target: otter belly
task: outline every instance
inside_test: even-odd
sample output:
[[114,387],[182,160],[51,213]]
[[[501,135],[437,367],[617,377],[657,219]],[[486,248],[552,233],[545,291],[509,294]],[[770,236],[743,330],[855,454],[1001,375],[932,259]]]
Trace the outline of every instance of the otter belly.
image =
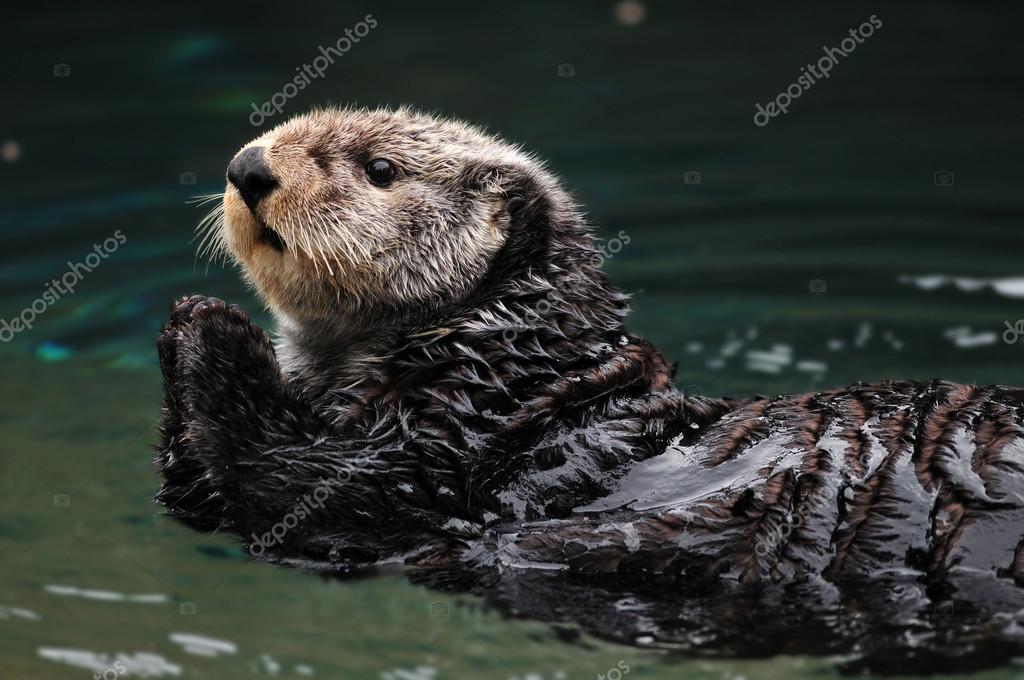
[[838,654],[847,672],[943,673],[1000,666],[1024,653],[1020,632],[1024,617],[1024,419],[1021,389],[896,382],[751,402],[727,413],[690,444],[672,444],[661,454],[634,464],[610,495],[577,508],[570,518],[495,528],[486,549],[469,553],[479,570],[474,591],[506,611],[550,622],[574,621],[590,634],[617,642],[718,655]]
[[718,420],[693,444],[669,446],[662,454],[634,464],[610,495],[577,508],[570,519],[529,525],[501,539],[501,550],[516,562],[560,565],[570,571],[648,578],[656,575],[676,581],[724,579],[745,583],[789,580],[814,574],[831,581],[905,574],[941,580],[953,572],[979,572],[1017,580],[1024,574],[1024,435],[1021,389],[930,383],[892,382],[746,403]]

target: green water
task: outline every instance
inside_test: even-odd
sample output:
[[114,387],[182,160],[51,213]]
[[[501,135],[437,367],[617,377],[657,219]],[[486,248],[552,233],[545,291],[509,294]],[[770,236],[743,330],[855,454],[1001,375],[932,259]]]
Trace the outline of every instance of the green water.
[[[153,339],[173,297],[198,291],[238,301],[264,318],[233,270],[195,260],[190,230],[203,213],[184,201],[222,188],[225,162],[258,131],[248,121],[250,105],[270,98],[326,45],[371,12],[379,25],[270,120],[326,103],[409,103],[487,124],[547,157],[608,238],[625,232],[630,241],[606,265],[614,281],[635,294],[632,326],[679,362],[679,384],[709,394],[776,393],[894,376],[1024,384],[1024,342],[1005,343],[1002,334],[1024,316],[1024,296],[1009,283],[998,291],[978,280],[1024,277],[1024,216],[1019,35],[1021,7],[902,3],[900,7],[647,3],[646,19],[634,27],[615,21],[612,2],[510,4],[288,6],[275,11],[236,7],[20,10],[6,21],[0,139],[0,320],[11,320],[118,229],[126,241],[0,350],[0,678],[89,678],[122,653],[166,677],[202,678],[584,679],[629,666],[628,678],[826,678],[836,676],[836,659],[684,660],[594,641],[564,642],[547,625],[505,619],[470,597],[455,598],[410,585],[401,574],[345,583],[245,561],[230,537],[198,535],[162,518],[150,499],[158,484],[149,460],[160,405]],[[798,77],[800,68],[875,13],[882,28],[766,128],[753,125],[754,103],[765,103]],[[931,288],[899,280],[936,274],[963,279]],[[935,185],[941,169],[954,172],[953,186]],[[1020,669],[1002,669],[982,677],[1019,678]],[[574,64],[574,77],[558,77],[561,63]],[[58,63],[69,64],[69,77],[53,76]],[[684,182],[687,171],[701,172],[700,184]]]

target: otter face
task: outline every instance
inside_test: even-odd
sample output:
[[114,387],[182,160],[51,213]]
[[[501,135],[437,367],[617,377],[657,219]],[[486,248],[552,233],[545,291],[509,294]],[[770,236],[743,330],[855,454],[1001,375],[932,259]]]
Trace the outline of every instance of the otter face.
[[272,310],[294,321],[337,320],[338,316],[358,312],[396,314],[443,306],[463,298],[481,279],[508,236],[509,214],[522,199],[510,202],[501,178],[536,163],[512,147],[463,124],[405,111],[321,110],[292,119],[247,144],[230,163],[223,201],[223,228],[210,236],[239,263]]

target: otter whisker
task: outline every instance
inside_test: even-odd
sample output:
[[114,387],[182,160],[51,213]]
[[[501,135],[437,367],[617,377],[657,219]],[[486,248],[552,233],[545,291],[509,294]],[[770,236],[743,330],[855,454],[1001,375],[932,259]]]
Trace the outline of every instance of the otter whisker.
[[[197,224],[192,242],[199,241],[196,252],[196,259],[203,258],[208,258],[207,273],[211,263],[220,257],[224,261],[228,260],[223,230],[224,206],[221,202],[216,206]],[[203,202],[209,203],[214,198],[206,197]]]
[[[326,207],[332,210],[325,215],[323,212],[317,213],[317,225],[318,231],[325,242],[333,244],[335,252],[339,248],[345,249],[346,258],[351,259],[351,249],[346,239],[335,239],[336,233],[340,227],[340,223],[333,211],[337,206],[328,203]],[[329,220],[328,216],[334,218]],[[335,255],[337,258],[337,251]]]
[[[314,220],[317,226],[317,231],[320,238],[324,243],[330,244],[330,238],[328,226],[322,215],[316,214]],[[345,270],[336,247],[333,252],[333,258],[339,274],[342,274]],[[328,253],[332,249],[328,247]]]
[[216,227],[211,230],[206,242],[200,249],[199,254],[207,257],[212,261],[217,261],[226,262],[228,255],[221,230],[222,217],[216,221]]
[[329,263],[328,257],[325,252],[323,243],[318,239],[318,247],[320,255],[323,258],[322,261],[329,274],[333,279],[334,273]]
[[[316,220],[311,220],[311,227],[315,224],[316,228],[312,228],[310,230],[324,265],[332,278],[335,276],[334,270],[330,265],[328,253],[331,253],[331,243],[319,227],[323,224],[318,216]],[[340,262],[338,262],[335,253],[335,262],[339,267],[340,274]]]
[[220,193],[204,194],[194,196],[186,200],[186,204],[201,206],[205,205],[213,201],[221,201],[225,195],[221,191]]
[[[359,249],[362,260],[368,260],[372,258],[371,252],[363,243],[356,239],[345,239],[344,242],[352,260],[356,260],[360,259],[356,254],[353,249]],[[338,214],[342,210],[342,206],[333,203],[328,205],[331,209],[331,215],[334,216],[334,222],[332,226],[339,231],[343,228]]]
[[307,228],[303,230],[306,241],[307,255],[314,265],[318,278],[320,274],[321,265],[327,271],[328,276],[333,277],[334,273],[328,261],[325,251],[325,245],[321,240],[318,233],[313,229]]
[[216,206],[200,220],[195,229],[197,234],[204,233],[215,220],[219,216],[222,214],[224,209],[222,204],[217,206]]
[[307,256],[312,259],[316,259],[316,251],[314,247],[315,241],[314,236],[308,228],[300,228],[296,231],[301,231],[302,237],[303,249]]
[[306,256],[313,263],[316,274],[319,279],[320,275],[320,263],[314,245],[314,240],[310,231],[308,229],[302,230],[303,242],[303,251]]
[[217,235],[217,229],[222,223],[224,210],[223,205],[219,205],[210,211],[205,217],[200,220],[195,229],[195,235],[192,240],[201,239],[205,241],[213,236]]
[[300,228],[293,227],[290,216],[286,224],[288,231],[289,237],[293,239],[297,258],[303,256],[312,262],[316,276],[319,278],[320,274],[319,266],[310,242],[308,230]]

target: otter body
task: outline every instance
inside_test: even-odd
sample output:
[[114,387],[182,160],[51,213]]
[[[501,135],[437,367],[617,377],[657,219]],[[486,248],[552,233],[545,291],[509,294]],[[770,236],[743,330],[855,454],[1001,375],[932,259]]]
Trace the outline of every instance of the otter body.
[[[847,611],[852,594],[880,596],[877,583],[898,584],[903,612],[965,599],[976,606],[969,650],[988,644],[986,662],[1024,649],[992,622],[1024,607],[1019,585],[1024,579],[1024,391],[1014,388],[889,382],[805,395],[743,401],[688,396],[675,389],[673,370],[653,346],[625,330],[626,298],[606,282],[586,223],[555,180],[532,158],[469,127],[403,111],[330,111],[292,120],[243,149],[229,167],[223,224],[213,221],[209,241],[235,258],[278,320],[279,348],[238,308],[200,295],[180,300],[158,340],[166,403],[157,462],[165,481],[158,497],[170,514],[201,530],[232,530],[261,558],[335,573],[401,562],[438,587],[470,588],[537,619],[574,620],[599,635],[695,647],[682,632],[702,630],[703,649],[763,654],[742,616],[726,616],[721,595],[755,597],[743,611],[756,612],[767,588],[805,588],[804,621]],[[948,644],[936,623],[923,624],[931,637],[898,645],[881,629],[841,625],[832,617],[803,653],[878,649],[903,660],[923,644],[966,659],[967,647]],[[671,606],[679,627],[654,623],[649,614]],[[627,592],[647,604],[633,610],[615,605]]]

